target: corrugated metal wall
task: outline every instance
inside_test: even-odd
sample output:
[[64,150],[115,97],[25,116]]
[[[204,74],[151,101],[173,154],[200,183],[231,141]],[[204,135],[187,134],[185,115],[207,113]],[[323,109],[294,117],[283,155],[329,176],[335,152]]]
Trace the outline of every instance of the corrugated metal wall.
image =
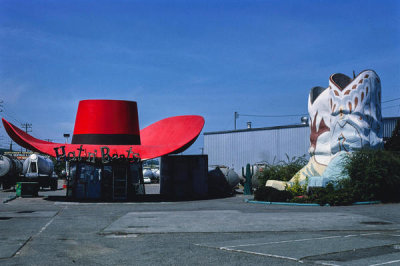
[[[265,161],[272,164],[281,161],[287,161],[286,154],[291,158],[301,156],[305,154],[308,158],[309,140],[310,130],[308,126],[289,126],[285,127],[279,127],[232,131],[218,132],[212,132],[204,133],[204,153],[208,155],[209,165],[225,165],[229,167],[233,167],[239,174],[242,167],[248,163],[253,164],[258,162]],[[383,118],[384,136],[385,139],[391,136],[396,124],[400,117]]]
[[310,129],[307,125],[306,127],[270,129],[241,131],[232,132],[208,133],[204,133],[204,152],[208,155],[209,161],[209,165],[225,165],[233,168],[239,173],[242,167],[248,163],[252,164],[263,161],[270,163],[277,162],[282,160],[287,161],[286,154],[290,157],[297,156],[308,155]]
[[391,117],[387,118],[384,118],[383,121],[383,135],[384,139],[390,138],[392,135],[394,129],[396,125],[398,120],[400,120],[400,117]]

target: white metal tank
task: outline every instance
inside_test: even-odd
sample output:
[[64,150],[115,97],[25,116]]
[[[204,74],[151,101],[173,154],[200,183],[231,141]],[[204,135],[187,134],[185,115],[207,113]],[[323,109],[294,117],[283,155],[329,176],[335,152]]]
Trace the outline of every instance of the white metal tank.
[[209,171],[211,171],[218,167],[225,177],[230,187],[233,188],[237,186],[241,180],[239,175],[235,172],[233,168],[230,168],[224,165],[213,165],[209,166]]
[[23,174],[27,177],[47,176],[51,176],[53,172],[54,168],[54,164],[51,160],[40,155],[35,154],[32,154],[24,161],[23,166]]
[[150,179],[153,178],[153,172],[149,169],[143,169],[143,177],[149,177]]
[[17,175],[22,172],[22,164],[19,160],[15,159],[12,159],[6,156],[2,155],[0,155],[0,177],[2,177],[11,174],[17,174]]
[[160,170],[158,169],[152,169],[153,176],[158,179],[160,178]]
[[240,180],[239,176],[233,169],[229,169],[227,172],[227,174],[225,175],[228,182],[231,188],[233,188],[237,186],[239,184]]
[[2,177],[8,174],[12,168],[12,163],[11,159],[5,156],[1,156],[0,159],[0,177]]
[[15,164],[15,168],[18,174],[21,174],[23,169],[23,162],[21,160],[13,159],[13,161]]

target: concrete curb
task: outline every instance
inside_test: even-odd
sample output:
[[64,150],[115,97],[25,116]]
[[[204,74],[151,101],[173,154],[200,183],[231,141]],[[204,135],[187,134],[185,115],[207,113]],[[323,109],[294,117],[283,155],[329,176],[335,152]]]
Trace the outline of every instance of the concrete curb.
[[363,202],[355,202],[351,205],[366,205],[375,204],[379,204],[383,202],[380,201],[367,201]]
[[321,206],[321,205],[314,203],[301,203],[283,202],[271,202],[257,201],[245,199],[244,201],[247,203],[261,204],[272,205],[279,205],[296,206]]
[[[301,203],[283,202],[272,202],[258,201],[246,199],[245,198],[244,202],[249,203],[257,204],[274,205],[278,205],[297,206],[330,206],[329,204],[321,205],[314,203]],[[355,202],[351,204],[353,205],[365,205],[378,204],[383,203],[380,201],[367,201],[363,202]]]

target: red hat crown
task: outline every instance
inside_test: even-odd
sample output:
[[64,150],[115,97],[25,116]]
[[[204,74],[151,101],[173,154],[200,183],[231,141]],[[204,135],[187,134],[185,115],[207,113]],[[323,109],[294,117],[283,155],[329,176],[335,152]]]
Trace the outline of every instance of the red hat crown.
[[111,100],[84,100],[79,102],[72,141],[71,144],[91,144],[114,145],[141,145],[138,117],[137,103],[133,101]]

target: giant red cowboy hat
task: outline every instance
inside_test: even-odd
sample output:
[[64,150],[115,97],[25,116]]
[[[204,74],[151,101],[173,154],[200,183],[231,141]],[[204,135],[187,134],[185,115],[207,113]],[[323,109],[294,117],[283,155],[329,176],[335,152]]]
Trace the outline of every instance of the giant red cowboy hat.
[[109,154],[126,154],[128,150],[139,155],[142,160],[145,160],[158,157],[172,153],[178,153],[187,149],[198,137],[204,125],[204,118],[200,116],[189,115],[172,117],[161,120],[141,130],[139,128],[137,106],[136,102],[131,101],[111,100],[84,100],[79,103],[75,124],[74,132],[71,144],[66,144],[49,142],[37,139],[28,134],[3,118],[2,121],[7,132],[12,139],[21,146],[30,150],[50,155],[56,158],[56,149],[65,146],[65,153],[75,152],[82,147],[86,153],[96,153],[96,157],[101,157],[101,148],[107,146],[110,150]]

